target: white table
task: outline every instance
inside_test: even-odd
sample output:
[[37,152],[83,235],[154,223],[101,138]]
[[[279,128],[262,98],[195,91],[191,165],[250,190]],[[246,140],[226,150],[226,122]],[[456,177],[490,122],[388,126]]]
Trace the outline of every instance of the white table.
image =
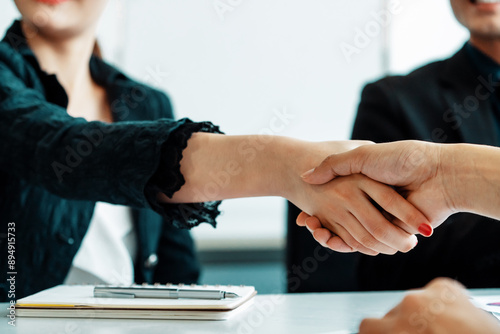
[[[254,305],[243,313],[225,321],[188,321],[166,320],[124,320],[102,319],[26,318],[16,317],[16,328],[7,325],[7,303],[0,304],[0,333],[37,334],[82,334],[86,333],[99,334],[131,333],[148,334],[164,334],[168,333],[183,334],[207,334],[211,333],[222,334],[250,334],[254,333],[273,334],[339,334],[356,333],[360,321],[366,317],[378,317],[384,314],[402,299],[404,292],[369,292],[367,293],[332,293],[310,294],[268,295],[258,295],[255,300]],[[472,295],[500,295],[500,289],[489,289],[487,290],[471,290]]]

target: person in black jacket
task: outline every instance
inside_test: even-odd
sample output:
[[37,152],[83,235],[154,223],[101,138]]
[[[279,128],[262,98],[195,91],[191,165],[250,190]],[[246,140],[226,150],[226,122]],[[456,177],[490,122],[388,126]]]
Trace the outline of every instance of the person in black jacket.
[[[391,76],[367,85],[363,91],[352,135],[353,139],[371,140],[377,143],[413,139],[444,143],[470,143],[500,146],[500,97],[497,88],[500,84],[500,4],[486,4],[481,1],[451,0],[456,18],[470,31],[470,40],[451,58],[426,65],[405,76]],[[299,284],[295,281],[290,283],[289,287],[298,287],[295,291],[376,290],[396,290],[422,287],[435,277],[443,276],[456,279],[469,288],[500,287],[500,244],[497,239],[500,234],[500,225],[494,220],[466,213],[451,216],[431,239],[419,239],[419,245],[414,251],[389,257],[383,255],[371,257],[360,254],[331,254],[329,258],[318,263],[318,268]],[[294,224],[295,219],[300,211],[291,206],[289,217],[289,266],[299,266],[318,246],[314,241],[305,237],[307,231],[299,231]],[[323,277],[332,277],[328,281]]]
[[[96,25],[106,1],[16,0],[23,19],[14,23],[0,43],[0,218],[0,301],[13,300],[61,283],[111,283],[196,282],[199,270],[190,234],[178,228],[190,228],[204,222],[214,225],[220,199],[272,195],[286,197],[304,209],[332,222],[330,227],[350,243],[352,248],[369,253],[408,251],[415,246],[417,226],[427,219],[391,188],[364,177],[355,176],[342,183],[358,193],[332,208],[330,199],[338,195],[339,185],[309,186],[301,182],[299,175],[331,153],[344,151],[364,143],[344,142],[309,143],[288,138],[267,136],[221,136],[218,128],[209,122],[195,123],[187,119],[173,121],[171,104],[165,94],[129,78],[94,55]],[[381,203],[399,203],[390,212],[404,220],[410,233],[393,225],[367,201],[365,192]],[[358,218],[342,224],[332,224],[349,211],[359,212]],[[381,225],[391,230],[390,235],[374,236],[369,232]],[[365,241],[353,243],[355,238]]]

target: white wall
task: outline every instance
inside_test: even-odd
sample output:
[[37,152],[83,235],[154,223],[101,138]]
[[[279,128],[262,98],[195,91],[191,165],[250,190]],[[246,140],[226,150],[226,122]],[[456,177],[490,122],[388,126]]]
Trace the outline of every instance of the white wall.
[[[449,54],[463,42],[465,35],[451,17],[447,0],[436,1],[386,0],[314,0],[200,0],[196,1],[112,0],[101,23],[99,37],[106,58],[134,77],[166,90],[171,97],[178,117],[189,117],[195,120],[211,120],[229,134],[253,134],[268,130],[276,111],[285,110],[294,117],[281,129],[274,129],[276,134],[312,140],[348,139],[361,89],[365,83],[383,75],[385,71],[405,72],[419,64]],[[223,213],[217,231],[207,226],[196,228],[194,232],[200,248],[282,247],[285,230],[285,202],[277,197],[226,201],[222,206]],[[9,25],[15,14],[11,0],[0,4],[0,29]],[[229,10],[222,15],[214,8],[215,3]]]
[[0,6],[0,31],[2,31],[2,39],[3,37],[3,33],[11,24],[13,19],[18,17],[18,13],[14,5],[14,1],[3,1]]
[[453,15],[449,0],[401,0],[404,10],[401,15],[396,16],[389,35],[390,43],[390,50],[389,54],[390,62],[390,71],[393,73],[406,73],[433,60],[447,58],[460,49],[468,38],[468,31],[460,25]]

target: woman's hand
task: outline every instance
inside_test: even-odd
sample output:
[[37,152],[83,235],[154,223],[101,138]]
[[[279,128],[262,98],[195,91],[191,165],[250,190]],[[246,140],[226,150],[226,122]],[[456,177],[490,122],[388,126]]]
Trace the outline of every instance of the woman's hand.
[[401,303],[380,319],[366,319],[362,321],[359,330],[359,334],[379,334],[394,333],[417,334],[435,334],[442,333],[465,334],[477,333],[486,334],[500,334],[500,323],[492,316],[477,308],[470,302],[465,290],[458,282],[443,278],[432,281],[423,291],[414,292],[406,296]]
[[[415,247],[417,243],[417,238],[403,229],[391,223],[374,205],[371,201],[375,202],[384,210],[410,226],[427,221],[424,215],[390,187],[380,183],[360,174],[338,178],[326,184],[308,187],[300,190],[301,197],[295,201],[296,205],[317,217],[321,220],[324,228],[313,225],[320,222],[316,219],[306,226],[314,233],[315,239],[324,246],[340,252],[349,252],[358,251],[367,255],[388,254],[393,254],[398,251],[407,252]],[[302,213],[304,219],[309,215]]]

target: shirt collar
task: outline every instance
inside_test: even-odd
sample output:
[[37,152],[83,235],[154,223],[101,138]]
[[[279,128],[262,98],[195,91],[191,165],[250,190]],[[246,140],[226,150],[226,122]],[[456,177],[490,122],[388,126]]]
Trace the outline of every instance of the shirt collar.
[[487,77],[493,74],[494,79],[499,80],[500,78],[500,64],[499,64],[470,43],[469,41],[465,46],[466,52],[469,58],[473,64],[482,76]]

